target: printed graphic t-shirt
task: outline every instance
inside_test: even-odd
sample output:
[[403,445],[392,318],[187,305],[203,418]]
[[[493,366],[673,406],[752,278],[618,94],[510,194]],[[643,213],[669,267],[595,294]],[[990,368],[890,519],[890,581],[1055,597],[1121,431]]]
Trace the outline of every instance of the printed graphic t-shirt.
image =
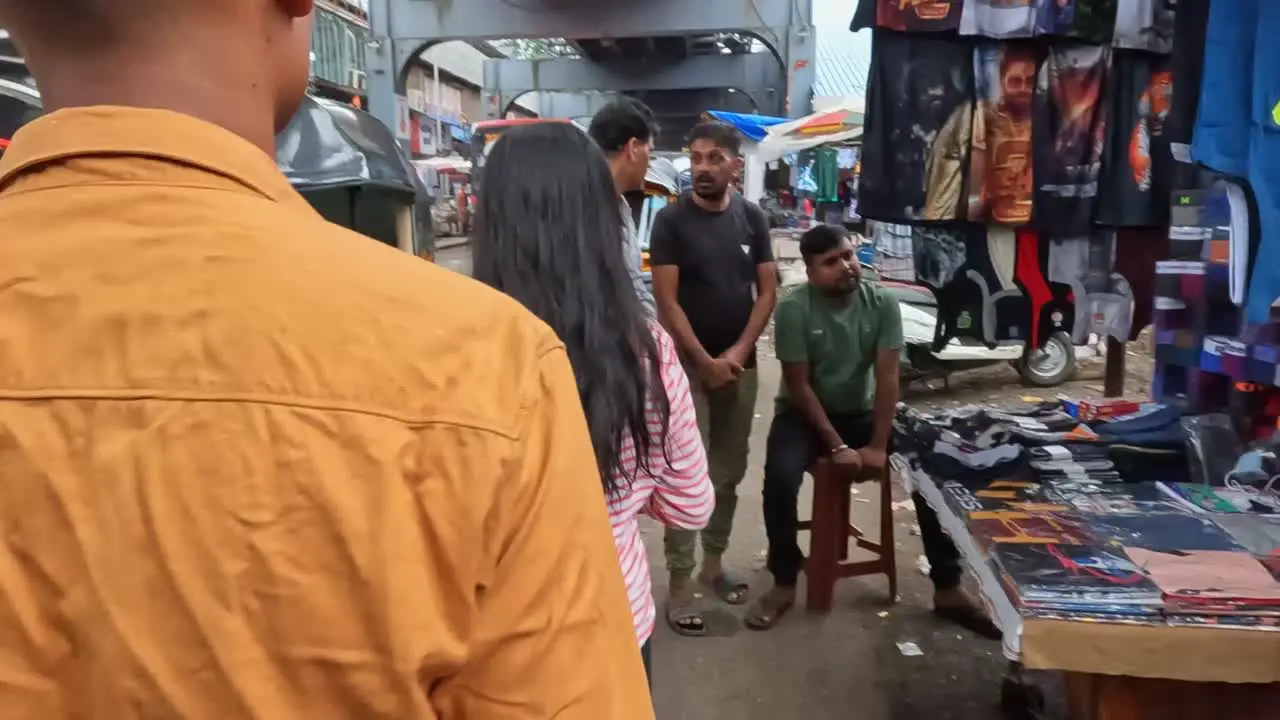
[[921,32],[954,30],[959,27],[962,7],[962,0],[915,0],[904,3],[900,0],[876,0],[875,23],[878,27],[899,31]]
[[1035,34],[1037,19],[1037,6],[1046,0],[966,0],[963,4],[959,30],[962,35],[974,35],[998,39],[1021,38],[1030,37]]
[[1116,7],[1113,43],[1114,47],[1141,50],[1166,54],[1171,51],[1175,24],[1175,13],[1179,0],[1122,0]]
[[1025,43],[985,43],[978,46],[973,57],[976,104],[974,110],[967,207],[968,220],[1015,225],[1025,224],[1031,220],[1033,197],[1032,156],[1032,126],[1033,100],[1037,70],[1036,47]]
[[1154,226],[1163,224],[1168,215],[1173,161],[1165,125],[1172,106],[1172,76],[1168,57],[1133,51],[1115,51],[1110,78],[1112,104],[1107,146],[1104,153],[1097,218],[1099,224],[1116,227]]
[[972,113],[970,100],[973,84],[972,54],[968,44],[958,39],[875,30],[859,186],[859,208],[864,217],[891,222],[915,220],[948,220],[957,218],[961,208]]
[[1173,46],[1176,50],[1171,57],[1174,86],[1173,90],[1172,105],[1167,123],[1167,131],[1171,142],[1188,145],[1192,142],[1193,130],[1198,108],[1205,60],[1206,34],[1209,21],[1209,0],[1178,0],[1173,42]]
[[1092,44],[1109,44],[1113,38],[1118,0],[1073,0],[1073,14],[1069,25],[1064,34],[1070,37]]
[[[760,208],[734,193],[728,208],[721,212],[709,212],[697,206],[689,195],[661,210],[655,218],[650,241],[651,264],[655,267],[675,265],[679,268],[678,302],[686,314],[695,335],[706,351],[714,357],[726,351],[741,337],[754,307],[758,265],[774,262],[766,215]],[[756,359],[753,351],[745,366],[754,368]]]
[[1074,18],[1076,0],[1042,0],[1037,4],[1036,12],[1035,35],[1064,35],[1069,32]]
[[1051,47],[1039,74],[1034,139],[1035,219],[1038,227],[1065,235],[1084,234],[1093,220],[1098,194],[1098,183],[1106,137],[1108,109],[1104,97],[1111,50],[1100,46],[1068,45]]

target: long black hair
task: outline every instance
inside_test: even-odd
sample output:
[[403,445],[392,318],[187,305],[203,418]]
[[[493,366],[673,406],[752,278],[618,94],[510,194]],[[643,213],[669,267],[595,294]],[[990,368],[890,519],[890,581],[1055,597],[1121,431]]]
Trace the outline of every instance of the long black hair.
[[[603,152],[581,130],[569,123],[540,123],[508,129],[489,152],[473,228],[473,277],[518,300],[553,329],[568,349],[606,494],[616,495],[623,440],[629,435],[635,444],[637,467],[622,474],[628,486],[638,471],[649,472],[649,452],[656,442],[662,446],[669,427],[669,405],[660,374],[660,359],[645,310],[637,296],[625,262],[620,199]],[[646,399],[661,413],[660,433],[651,433],[646,415]]]

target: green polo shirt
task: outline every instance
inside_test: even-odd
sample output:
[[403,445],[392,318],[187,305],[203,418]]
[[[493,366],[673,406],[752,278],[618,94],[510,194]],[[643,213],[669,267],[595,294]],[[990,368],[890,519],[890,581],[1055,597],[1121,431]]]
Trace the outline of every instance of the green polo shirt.
[[[877,283],[864,280],[845,302],[836,302],[808,284],[798,287],[779,301],[775,315],[775,344],[777,357],[781,363],[809,363],[811,385],[826,410],[834,414],[868,412],[873,408],[875,385],[875,360],[879,350],[899,350],[903,344],[901,315],[896,300]],[[786,406],[789,401],[785,381],[778,396],[778,406]]]

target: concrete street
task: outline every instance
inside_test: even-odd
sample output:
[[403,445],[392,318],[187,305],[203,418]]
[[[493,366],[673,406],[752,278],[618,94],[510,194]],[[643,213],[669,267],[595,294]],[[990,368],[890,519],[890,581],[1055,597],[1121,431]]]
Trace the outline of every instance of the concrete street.
[[[989,720],[1000,717],[998,702],[1004,663],[998,643],[982,640],[934,619],[930,611],[931,585],[918,565],[923,559],[913,512],[907,507],[895,513],[901,599],[889,605],[884,578],[848,580],[838,585],[835,610],[827,617],[807,617],[801,609],[793,610],[774,631],[758,634],[741,626],[742,609],[727,607],[705,596],[709,638],[678,637],[661,620],[653,641],[656,706],[659,720],[796,720],[800,718],[874,720]],[[733,569],[753,574],[753,591],[766,589],[771,581],[763,570],[765,545],[760,496],[765,439],[781,374],[768,337],[761,346],[760,387],[748,474],[742,485],[736,527],[727,561]],[[923,389],[908,393],[908,401],[935,408],[974,402],[1011,403],[1028,394],[1012,369],[1003,366],[957,376],[950,391]],[[1046,395],[1101,395],[1101,362],[1082,362],[1077,380]],[[859,525],[875,537],[878,489],[857,488],[854,506]],[[647,525],[645,535],[653,564],[656,597],[665,596],[661,528]],[[436,261],[454,271],[469,272],[470,258],[466,245],[441,250]],[[1149,366],[1132,356],[1130,391],[1145,395]],[[897,644],[914,642],[924,655],[905,657]],[[1058,694],[1050,692],[1051,718],[1062,717]],[[800,515],[807,516],[810,500],[802,494]]]

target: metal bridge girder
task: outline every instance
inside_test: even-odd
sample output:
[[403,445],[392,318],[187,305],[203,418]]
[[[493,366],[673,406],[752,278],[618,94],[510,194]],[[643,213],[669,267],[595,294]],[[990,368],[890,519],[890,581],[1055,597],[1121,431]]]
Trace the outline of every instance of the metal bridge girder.
[[599,63],[584,59],[564,58],[530,61],[505,59],[484,61],[484,79],[485,105],[492,116],[499,117],[519,97],[530,92],[609,92],[681,90],[712,88],[733,88],[749,96],[760,113],[777,115],[783,112],[786,78],[779,61],[770,52],[753,54],[693,56],[677,62],[634,62],[618,61]]
[[811,108],[816,38],[812,22],[812,0],[526,0],[370,0],[370,17],[373,40],[368,49],[370,111],[394,129],[401,122],[396,98],[402,91],[407,64],[431,43],[453,40],[562,37],[572,39],[749,33],[761,38],[784,64],[788,115],[805,115]]

